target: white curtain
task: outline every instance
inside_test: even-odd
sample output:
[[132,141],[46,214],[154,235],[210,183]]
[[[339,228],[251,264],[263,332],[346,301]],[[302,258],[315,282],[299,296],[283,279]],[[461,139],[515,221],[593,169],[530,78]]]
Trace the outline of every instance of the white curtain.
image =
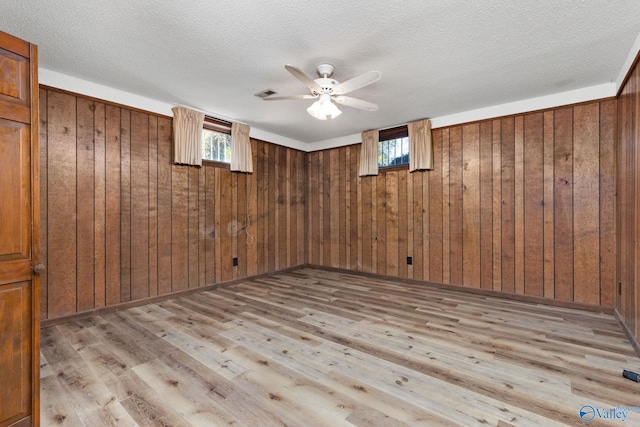
[[376,130],[362,132],[362,139],[360,160],[359,169],[359,176],[378,175],[378,152],[379,132]]
[[423,120],[416,121],[408,124],[409,147],[409,168],[410,172],[418,170],[428,170],[433,169],[433,156],[431,132],[431,122],[428,118]]
[[230,167],[231,171],[253,173],[251,144],[249,135],[250,131],[250,127],[247,125],[233,122],[231,128],[231,152]]
[[172,110],[174,114],[173,120],[174,142],[174,163],[202,166],[202,132],[204,120],[204,113],[192,110],[182,107],[174,107]]

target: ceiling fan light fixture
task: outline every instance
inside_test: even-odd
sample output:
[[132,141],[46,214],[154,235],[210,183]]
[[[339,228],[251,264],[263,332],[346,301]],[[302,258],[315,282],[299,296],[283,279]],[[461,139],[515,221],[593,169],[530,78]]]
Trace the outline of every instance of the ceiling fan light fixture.
[[378,71],[371,71],[352,78],[342,83],[330,78],[334,70],[333,65],[324,63],[318,66],[317,71],[321,77],[314,80],[300,69],[288,64],[284,68],[309,89],[309,93],[304,95],[273,96],[267,95],[261,98],[266,101],[281,100],[318,99],[306,110],[310,115],[319,120],[333,119],[342,114],[336,104],[368,111],[377,111],[379,106],[370,102],[344,95],[378,81],[382,74]]
[[306,111],[313,117],[320,120],[326,120],[329,116],[332,120],[337,117],[342,113],[335,104],[331,102],[331,98],[329,94],[322,94],[319,99],[310,106]]

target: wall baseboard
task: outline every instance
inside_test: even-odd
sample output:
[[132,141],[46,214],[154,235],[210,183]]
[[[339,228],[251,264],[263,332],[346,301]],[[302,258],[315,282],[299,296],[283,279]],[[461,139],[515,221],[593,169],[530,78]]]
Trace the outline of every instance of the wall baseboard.
[[273,272],[209,285],[148,298],[125,302],[119,304],[101,308],[72,314],[51,319],[41,319],[41,329],[64,323],[106,314],[154,303],[170,300],[197,293],[216,289],[250,280],[270,277],[278,274],[296,270],[303,266],[296,266]]
[[628,339],[635,351],[637,356],[640,357],[640,342],[636,336],[632,332],[624,321],[620,313],[617,308],[614,308],[614,315],[620,326],[623,330]]
[[546,298],[504,292],[487,289],[465,287],[461,286],[444,284],[433,282],[379,275],[377,274],[351,270],[310,264],[296,268],[314,268],[324,270],[358,275],[362,276],[387,280],[392,280],[411,285],[429,286],[435,288],[443,289],[481,295],[513,300],[536,304],[541,304],[566,308],[582,310],[593,312],[601,312],[607,314],[613,314],[613,308],[596,305],[554,300]]
[[390,280],[416,286],[427,286],[435,288],[506,299],[535,304],[540,304],[610,314],[614,315],[630,341],[636,353],[640,358],[640,342],[635,338],[622,319],[617,309],[586,304],[553,300],[543,298],[496,291],[487,289],[469,288],[432,282],[386,276],[370,273],[310,264],[305,264],[278,271],[215,284],[207,286],[139,300],[126,302],[116,305],[41,321],[41,328],[45,328],[68,322],[119,311],[148,304],[155,303],[215,289],[251,280],[270,277],[283,273],[309,268],[350,274],[379,279]]

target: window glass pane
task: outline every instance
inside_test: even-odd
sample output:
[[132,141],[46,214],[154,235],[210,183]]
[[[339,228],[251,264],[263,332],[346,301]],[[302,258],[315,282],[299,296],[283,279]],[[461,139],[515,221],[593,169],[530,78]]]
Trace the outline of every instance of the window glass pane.
[[378,159],[378,163],[379,167],[409,164],[409,142],[408,137],[403,137],[394,139],[382,141],[379,142]]
[[221,162],[230,163],[230,155],[231,135],[207,129],[202,130],[203,149],[202,158],[206,160],[211,160]]

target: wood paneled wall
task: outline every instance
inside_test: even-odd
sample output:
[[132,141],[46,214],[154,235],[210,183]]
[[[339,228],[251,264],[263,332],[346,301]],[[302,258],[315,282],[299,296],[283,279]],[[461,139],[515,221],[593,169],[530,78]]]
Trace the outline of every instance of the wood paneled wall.
[[[171,119],[45,87],[40,90],[41,207],[42,255],[48,269],[42,279],[42,319],[50,319],[276,271],[307,263],[370,273],[613,308],[616,278],[615,187],[616,100],[608,100],[442,128],[433,130],[435,166],[434,171],[410,173],[406,170],[389,170],[375,177],[357,177],[359,144],[309,154],[253,139],[254,173],[246,175],[211,166],[196,168],[171,164]],[[638,291],[634,291],[633,307],[626,296],[618,306],[620,312],[636,314],[629,324],[637,325]],[[621,153],[629,168],[636,153]],[[637,122],[622,128],[638,136]],[[239,257],[239,266],[232,266],[232,257]],[[637,76],[634,91],[637,104]]]
[[636,338],[636,349],[640,352],[640,347],[637,340],[640,340],[640,274],[638,270],[640,253],[638,246],[640,239],[638,223],[640,211],[640,95],[640,68],[637,63],[631,71],[618,99],[618,198],[617,203],[618,213],[617,217],[618,257],[617,271],[620,288],[616,302],[616,309],[631,335]]
[[[437,129],[433,131],[435,167],[433,171],[409,173],[405,170],[386,171],[375,177],[357,177],[357,168],[360,146],[356,145],[309,153],[308,158],[308,260],[311,264],[433,282],[612,308],[614,304],[615,272],[615,156],[616,101],[607,100]],[[407,257],[412,257],[413,265],[407,265]]]
[[[206,166],[201,168],[173,165],[171,161],[172,118],[154,115],[43,87],[40,91],[41,209],[42,260],[48,267],[42,278],[42,319],[51,319],[123,303],[281,270],[305,263],[304,227],[306,168],[306,153],[256,140],[252,141],[254,174],[231,173],[228,169]],[[239,266],[232,266],[232,257],[238,257]]]

